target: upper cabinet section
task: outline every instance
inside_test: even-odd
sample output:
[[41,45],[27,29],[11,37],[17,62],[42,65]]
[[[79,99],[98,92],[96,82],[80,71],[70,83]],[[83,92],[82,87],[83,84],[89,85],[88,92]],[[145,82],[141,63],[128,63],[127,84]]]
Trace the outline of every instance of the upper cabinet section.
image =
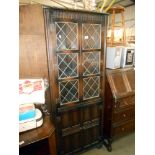
[[132,68],[128,68],[126,69],[109,70],[107,68],[106,72],[107,78],[113,94],[113,97],[117,99],[118,98],[124,97],[135,93],[135,70]]
[[45,8],[44,10],[46,30],[47,45],[49,65],[49,69],[51,80],[52,87],[55,88],[54,93],[55,97],[53,102],[58,105],[66,107],[70,104],[72,105],[88,101],[92,103],[103,100],[104,92],[104,86],[105,70],[104,61],[106,46],[106,36],[107,14],[87,11],[66,9],[54,8]]

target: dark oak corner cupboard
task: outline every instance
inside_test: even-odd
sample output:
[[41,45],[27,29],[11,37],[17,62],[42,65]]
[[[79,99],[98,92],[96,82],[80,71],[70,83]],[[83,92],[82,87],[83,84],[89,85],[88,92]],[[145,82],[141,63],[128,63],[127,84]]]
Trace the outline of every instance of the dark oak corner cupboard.
[[55,119],[57,135],[58,154],[73,154],[77,152],[80,152],[89,147],[100,143],[102,139],[102,128],[103,122],[102,120],[104,100],[105,64],[106,36],[107,14],[86,11],[74,10],[67,10],[55,8],[45,8],[44,10],[46,27],[46,33],[49,71],[53,114],[54,119]]

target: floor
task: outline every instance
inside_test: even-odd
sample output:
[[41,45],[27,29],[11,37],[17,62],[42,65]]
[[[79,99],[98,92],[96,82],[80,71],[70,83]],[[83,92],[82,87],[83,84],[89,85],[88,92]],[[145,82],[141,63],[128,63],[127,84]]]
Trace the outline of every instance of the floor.
[[135,155],[135,134],[133,133],[131,134],[130,134],[126,136],[114,141],[112,144],[112,152],[108,152],[105,147],[106,146],[101,146],[103,147],[99,149],[95,148],[86,152],[80,155]]

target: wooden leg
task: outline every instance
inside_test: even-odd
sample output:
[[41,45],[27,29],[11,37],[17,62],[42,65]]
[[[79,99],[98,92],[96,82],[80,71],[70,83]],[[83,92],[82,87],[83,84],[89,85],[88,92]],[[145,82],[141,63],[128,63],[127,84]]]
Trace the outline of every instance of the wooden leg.
[[56,141],[55,134],[52,134],[48,139],[49,146],[50,154],[51,155],[57,155],[56,145]]
[[109,152],[113,151],[112,150],[112,148],[111,144],[112,140],[111,139],[107,139],[105,140],[104,138],[103,143]]

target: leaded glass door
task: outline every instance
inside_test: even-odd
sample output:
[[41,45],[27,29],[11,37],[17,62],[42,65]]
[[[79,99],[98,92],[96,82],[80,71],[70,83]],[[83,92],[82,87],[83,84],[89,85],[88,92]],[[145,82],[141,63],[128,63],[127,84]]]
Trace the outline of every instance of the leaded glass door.
[[[91,23],[82,23],[82,46],[81,50],[82,62],[82,83],[83,83],[82,87],[83,91],[83,101],[87,103],[91,102],[91,104],[88,104],[88,106],[84,108],[83,113],[84,118],[82,121],[84,128],[86,128],[83,132],[83,136],[86,141],[84,142],[84,146],[86,147],[93,143],[98,142],[100,141],[101,135],[100,128],[101,130],[101,118],[102,112],[101,107],[102,103],[98,100],[104,101],[101,95],[102,83],[102,72],[101,61],[103,57],[103,53],[101,47],[101,24]],[[91,137],[89,135],[95,135]]]
[[[75,102],[80,102],[98,97],[100,97],[100,76],[101,70],[100,66],[101,56],[101,24],[84,24],[69,22],[55,22],[56,32],[56,47],[57,67],[58,79],[59,91],[58,89],[59,95],[59,105],[66,105]],[[82,43],[79,47],[78,37],[78,33],[81,29],[82,37]],[[79,90],[82,90],[81,96],[79,96]],[[79,66],[83,68],[79,69]],[[79,71],[80,70],[80,74]]]
[[[85,23],[77,22],[55,22],[56,43],[55,52],[57,66],[56,70],[58,83],[58,103],[59,110],[64,109],[60,112],[61,124],[61,131],[62,145],[63,153],[69,153],[74,148],[78,150],[89,147],[91,145],[98,142],[101,136],[100,129],[101,117],[100,102],[96,102],[97,99],[101,101],[102,100],[101,95],[101,59],[102,55],[101,50],[101,24]],[[78,144],[74,142],[78,140]],[[92,134],[92,137],[88,136]]]
[[79,36],[80,26],[79,22],[66,21],[64,22],[57,22],[56,20],[55,24],[56,42],[55,52],[56,62],[56,69],[58,85],[57,87],[58,91],[58,102],[57,102],[60,118],[60,127],[61,125],[59,137],[60,136],[61,145],[60,143],[61,154],[66,154],[74,151],[81,150],[81,142],[80,144],[81,138],[81,111],[78,107],[77,109],[77,104],[80,104],[80,76],[79,67],[81,63],[80,57],[80,53]]
[[57,66],[58,72],[57,70],[58,75],[59,97],[59,104],[62,105],[66,105],[70,103],[77,102],[79,101],[79,79],[78,81],[79,75],[79,67],[78,69],[79,63],[79,59],[78,32],[79,31],[78,27],[78,23],[72,22],[55,22],[56,34],[56,48]]
[[100,66],[101,60],[101,24],[97,24],[83,23],[82,26],[82,49],[83,73],[83,100],[90,99],[98,97],[100,97],[100,76],[101,70]]

